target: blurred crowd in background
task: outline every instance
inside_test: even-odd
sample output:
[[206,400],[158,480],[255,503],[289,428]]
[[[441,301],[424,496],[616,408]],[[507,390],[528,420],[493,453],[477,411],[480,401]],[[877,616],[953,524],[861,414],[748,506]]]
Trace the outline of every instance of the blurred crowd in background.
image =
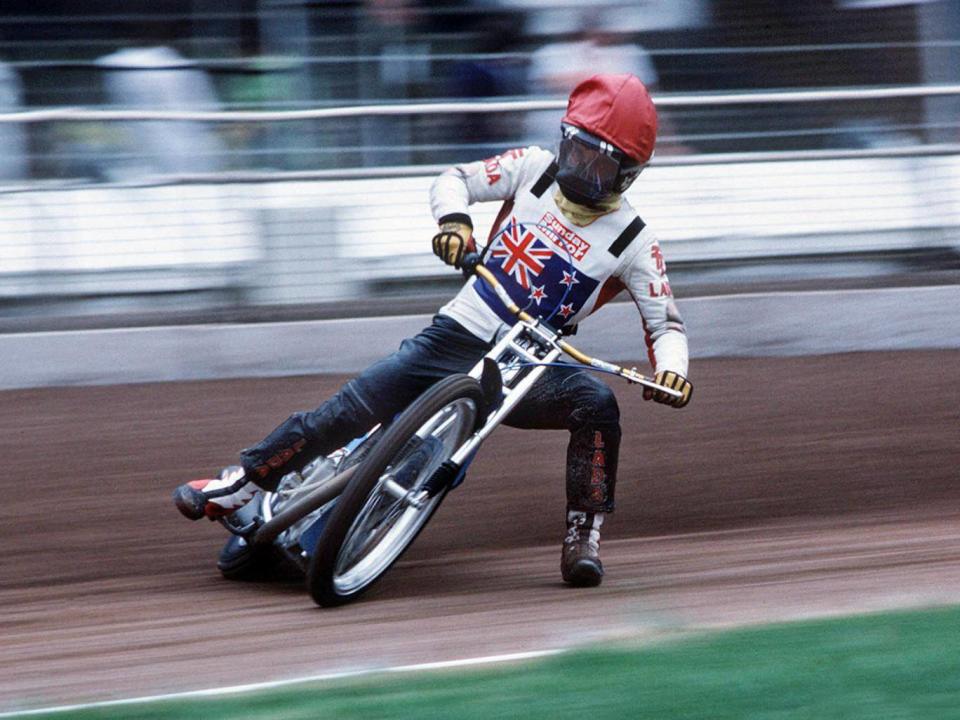
[[[284,110],[360,104],[469,99],[563,98],[578,80],[595,72],[635,72],[656,94],[693,93],[950,83],[960,81],[960,4],[953,0],[805,0],[793,3],[770,0],[426,0],[99,0],[89,3],[6,0],[0,7],[0,112],[67,106],[184,110]],[[115,123],[0,123],[0,140],[8,150],[0,163],[2,179],[79,178],[111,181],[149,173],[180,173],[262,169],[290,170],[439,163],[475,158],[528,142],[550,147],[557,139],[558,111],[375,117],[335,121],[128,124],[121,133]],[[957,100],[898,99],[875,101],[686,108],[663,112],[659,154],[863,147],[958,141]]]
[[[436,261],[425,241],[435,230],[425,199],[432,177],[450,163],[475,160],[531,143],[555,148],[565,99],[577,81],[597,72],[632,72],[648,84],[660,106],[660,130],[654,165],[632,191],[670,254],[672,279],[741,288],[753,284],[960,268],[960,8],[956,0],[139,0],[2,0],[0,15],[0,327],[37,330],[39,317],[89,316],[105,326],[124,313],[200,311],[320,304],[336,314],[344,299],[383,297],[413,299],[461,280]],[[486,228],[496,209],[476,207],[475,221]],[[359,110],[345,117],[317,117],[340,107]],[[893,89],[879,100],[863,88]],[[738,95],[736,103],[717,101],[714,95]],[[505,110],[490,111],[493,101],[509,101]]]

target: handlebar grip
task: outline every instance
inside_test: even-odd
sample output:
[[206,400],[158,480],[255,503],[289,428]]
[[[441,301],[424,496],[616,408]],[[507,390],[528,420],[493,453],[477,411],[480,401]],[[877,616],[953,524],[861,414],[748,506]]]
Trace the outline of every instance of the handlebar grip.
[[475,252],[467,252],[461,261],[461,267],[465,277],[469,277],[474,274],[477,266],[481,264],[481,256]]

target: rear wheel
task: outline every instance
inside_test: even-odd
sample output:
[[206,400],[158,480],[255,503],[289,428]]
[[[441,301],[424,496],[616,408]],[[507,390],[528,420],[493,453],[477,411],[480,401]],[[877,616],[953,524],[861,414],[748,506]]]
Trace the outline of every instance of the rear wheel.
[[447,491],[445,486],[430,494],[426,483],[438,468],[449,459],[474,430],[484,404],[480,383],[466,375],[453,375],[435,385],[409,406],[384,433],[365,461],[359,466],[327,523],[309,563],[307,584],[314,601],[321,606],[341,605],[358,597],[386,572],[413,541],[440,504]]

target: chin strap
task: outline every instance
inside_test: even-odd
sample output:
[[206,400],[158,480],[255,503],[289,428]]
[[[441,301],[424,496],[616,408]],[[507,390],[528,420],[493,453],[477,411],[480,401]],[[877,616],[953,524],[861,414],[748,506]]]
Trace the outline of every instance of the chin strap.
[[564,196],[561,190],[557,189],[554,195],[554,200],[565,217],[573,223],[579,226],[584,226],[588,225],[603,215],[613,212],[619,209],[622,203],[621,194],[615,194],[594,208],[573,202]]

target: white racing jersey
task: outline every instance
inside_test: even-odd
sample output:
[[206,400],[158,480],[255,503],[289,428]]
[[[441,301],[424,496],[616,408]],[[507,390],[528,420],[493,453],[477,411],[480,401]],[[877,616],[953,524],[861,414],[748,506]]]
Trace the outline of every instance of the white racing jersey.
[[[469,204],[484,201],[504,201],[483,253],[484,265],[497,277],[517,305],[557,329],[573,327],[623,290],[630,293],[639,310],[650,361],[656,372],[670,370],[687,376],[688,350],[684,324],[674,302],[661,251],[655,236],[624,198],[620,207],[579,226],[566,217],[555,202],[555,166],[553,154],[536,146],[512,150],[490,159],[455,166],[435,179],[430,196],[433,217],[438,220],[468,213]],[[441,311],[481,339],[492,340],[505,323],[514,320],[488,285],[473,277]]]

